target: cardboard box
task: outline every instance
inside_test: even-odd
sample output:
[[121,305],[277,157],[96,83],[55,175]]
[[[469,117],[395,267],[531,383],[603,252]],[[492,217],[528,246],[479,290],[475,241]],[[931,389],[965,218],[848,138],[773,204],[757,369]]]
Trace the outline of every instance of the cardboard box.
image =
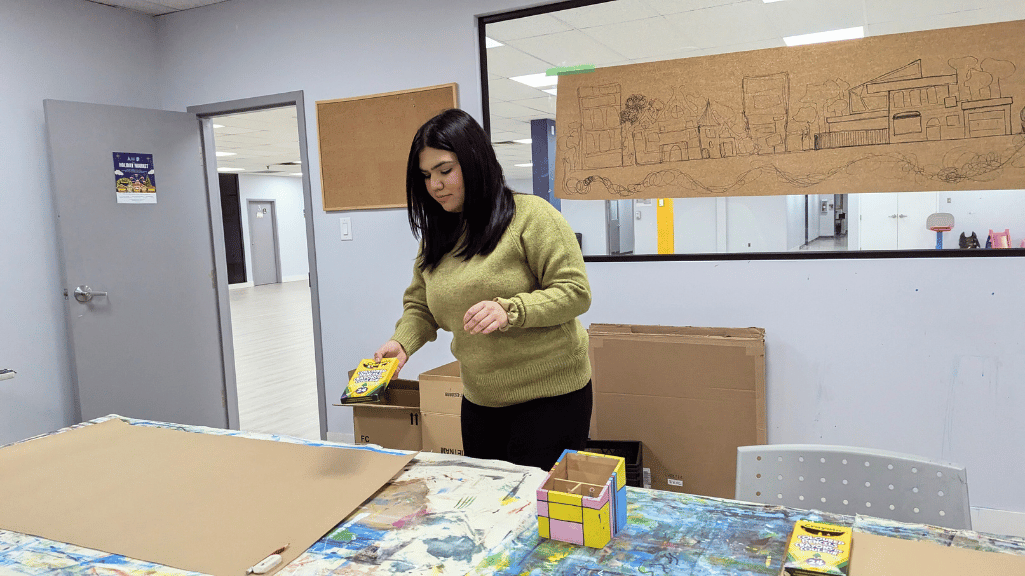
[[386,448],[418,451],[422,449],[422,429],[420,407],[419,385],[417,381],[398,379],[393,379],[389,385],[381,402],[352,405],[355,440],[357,444],[376,444]]
[[881,576],[925,574],[931,576],[1008,576],[1025,574],[1025,557],[1017,554],[977,550],[944,545],[930,541],[913,541],[855,531],[853,539],[849,576]]
[[435,453],[464,455],[461,432],[460,415],[434,413],[430,412],[421,412],[423,431],[422,451]]
[[626,526],[627,512],[625,461],[620,457],[565,450],[537,492],[537,508],[538,530],[541,537],[597,548],[604,548],[615,535]]
[[642,441],[643,448],[643,481],[646,487],[707,496],[733,498],[735,494],[736,449],[740,446],[766,443],[766,415],[764,330],[759,328],[709,328],[592,324],[589,329],[595,403],[591,429],[591,439]]
[[421,411],[434,413],[459,415],[461,410],[462,394],[462,386],[459,361],[456,361],[422,373],[419,376],[421,398],[420,403]]
[[463,454],[460,419],[462,399],[462,386],[459,363],[456,361],[422,373],[419,377],[420,389],[420,407],[423,420],[423,451],[448,454]]

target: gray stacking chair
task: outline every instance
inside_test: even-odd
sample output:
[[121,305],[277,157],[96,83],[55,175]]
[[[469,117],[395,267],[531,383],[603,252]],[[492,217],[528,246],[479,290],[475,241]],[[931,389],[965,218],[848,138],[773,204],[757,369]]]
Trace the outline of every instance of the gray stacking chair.
[[966,468],[955,464],[934,461],[904,454],[842,446],[793,444],[738,447],[735,496],[736,500],[853,515],[859,514],[894,520],[962,529],[971,529]]

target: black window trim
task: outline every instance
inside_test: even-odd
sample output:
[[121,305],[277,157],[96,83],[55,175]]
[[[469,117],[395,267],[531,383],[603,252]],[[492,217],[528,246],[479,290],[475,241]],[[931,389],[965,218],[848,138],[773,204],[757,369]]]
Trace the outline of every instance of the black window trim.
[[[607,256],[584,256],[584,261],[597,263],[612,262],[712,261],[749,260],[812,260],[835,259],[885,259],[908,258],[1025,257],[1025,248],[1008,248],[1004,249],[955,249],[881,250],[769,252],[709,253],[683,254],[654,254]],[[482,106],[482,127],[490,135],[490,114],[485,25],[521,18],[614,1],[610,0],[565,0],[557,2],[502,12],[477,16],[477,24]]]

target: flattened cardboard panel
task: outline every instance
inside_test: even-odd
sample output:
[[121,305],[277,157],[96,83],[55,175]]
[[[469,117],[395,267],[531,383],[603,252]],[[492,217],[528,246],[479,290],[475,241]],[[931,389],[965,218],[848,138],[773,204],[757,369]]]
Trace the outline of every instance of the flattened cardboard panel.
[[[653,469],[653,488],[668,489],[699,495],[734,498],[735,488],[737,446],[759,444],[753,391],[745,394],[725,395],[715,400],[599,393],[597,399],[599,437],[603,439],[634,438],[640,440],[644,448],[644,465]],[[659,486],[658,462],[662,466],[664,475],[680,481],[678,486]]]
[[559,77],[555,196],[568,199],[606,199],[998,189],[1019,189],[1025,175],[1025,85],[1024,20],[874,37],[859,40],[761,50],[612,67]]
[[379,489],[412,459],[412,455],[390,455],[361,450],[311,446],[129,425],[119,420],[112,420],[0,449],[0,524],[2,528],[188,570],[217,575],[237,576],[278,548],[288,544],[281,567],[294,559]]
[[457,107],[456,83],[438,86],[351,98],[316,102],[324,211],[406,207],[405,177],[406,165],[412,139],[422,124],[443,110]]
[[923,574],[931,576],[1005,576],[1025,574],[1025,557],[1017,555],[949,547],[926,541],[912,541],[875,535],[862,532],[854,532],[849,576],[881,576]]

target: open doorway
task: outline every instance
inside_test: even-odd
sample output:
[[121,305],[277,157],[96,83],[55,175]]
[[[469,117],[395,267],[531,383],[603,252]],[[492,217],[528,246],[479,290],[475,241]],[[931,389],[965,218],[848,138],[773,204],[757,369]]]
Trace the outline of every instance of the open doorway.
[[327,433],[318,309],[309,181],[306,173],[305,126],[300,93],[189,108],[208,123],[204,132],[216,149],[223,221],[224,273],[217,277],[227,295],[227,319],[222,312],[222,323],[230,323],[231,351],[238,410],[238,427],[243,430],[322,440]]

